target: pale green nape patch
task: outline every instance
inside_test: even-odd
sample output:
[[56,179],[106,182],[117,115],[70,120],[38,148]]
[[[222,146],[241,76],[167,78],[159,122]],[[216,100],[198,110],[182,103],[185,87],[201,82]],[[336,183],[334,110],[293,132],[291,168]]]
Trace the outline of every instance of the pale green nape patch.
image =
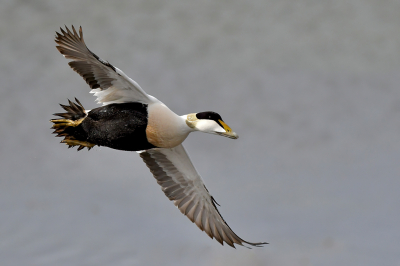
[[196,113],[192,113],[187,115],[186,124],[191,128],[195,128],[196,126],[197,121],[200,120],[196,117]]

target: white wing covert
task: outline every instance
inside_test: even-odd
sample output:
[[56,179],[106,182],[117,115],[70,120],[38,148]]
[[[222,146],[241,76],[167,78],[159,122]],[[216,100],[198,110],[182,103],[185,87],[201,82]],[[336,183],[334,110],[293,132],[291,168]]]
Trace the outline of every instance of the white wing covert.
[[234,248],[234,244],[243,245],[243,243],[253,246],[259,246],[267,243],[262,242],[256,243],[247,242],[236,235],[221,216],[216,206],[216,202],[205,187],[203,182],[182,145],[169,149],[153,149],[139,152],[141,157],[144,161],[156,179],[165,194],[179,209],[184,214],[202,230],[206,232],[211,238],[214,238],[223,245],[223,241]]
[[55,41],[59,46],[55,46],[66,59],[73,59],[67,64],[85,80],[92,90],[90,91],[97,97],[97,101],[106,105],[112,103],[139,102],[147,104],[157,101],[154,97],[147,94],[135,81],[131,79],[120,70],[112,65],[108,62],[103,60],[88,49],[84,41],[81,26],[78,34],[75,29],[73,25],[71,32],[66,26],[66,31],[60,28],[62,34],[56,32],[56,37]]

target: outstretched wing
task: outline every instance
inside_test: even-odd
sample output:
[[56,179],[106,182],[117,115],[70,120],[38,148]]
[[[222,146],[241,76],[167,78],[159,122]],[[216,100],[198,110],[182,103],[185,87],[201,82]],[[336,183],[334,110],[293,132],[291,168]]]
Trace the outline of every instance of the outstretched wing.
[[202,180],[191,161],[183,146],[180,145],[171,149],[153,149],[139,152],[141,157],[144,161],[156,179],[165,194],[179,209],[184,214],[202,230],[206,232],[211,238],[215,238],[222,246],[224,242],[233,247],[235,243],[239,245],[247,244],[253,246],[260,246],[267,243],[262,242],[256,243],[247,242],[236,235],[221,216],[216,206],[216,202],[206,188]]
[[97,101],[106,105],[112,103],[139,102],[147,104],[158,100],[147,94],[135,81],[131,79],[120,70],[109,63],[101,59],[87,48],[83,38],[82,27],[79,28],[79,35],[73,25],[71,32],[66,26],[66,31],[60,28],[62,34],[56,32],[55,42],[59,45],[56,47],[65,58],[73,60],[69,64],[73,70],[77,72],[85,80],[92,90],[90,91],[97,97]]

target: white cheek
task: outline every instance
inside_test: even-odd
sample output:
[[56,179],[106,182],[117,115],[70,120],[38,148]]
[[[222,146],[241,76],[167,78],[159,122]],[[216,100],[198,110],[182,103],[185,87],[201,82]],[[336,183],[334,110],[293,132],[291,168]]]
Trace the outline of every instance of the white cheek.
[[196,124],[196,128],[201,131],[206,132],[225,132],[225,130],[214,121],[212,120],[199,120]]

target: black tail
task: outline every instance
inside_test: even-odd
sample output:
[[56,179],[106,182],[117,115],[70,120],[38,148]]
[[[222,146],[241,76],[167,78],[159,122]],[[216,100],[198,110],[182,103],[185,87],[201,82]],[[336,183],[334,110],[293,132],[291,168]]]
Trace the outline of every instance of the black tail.
[[86,118],[87,114],[84,108],[77,98],[75,98],[76,103],[72,102],[68,100],[70,106],[61,104],[60,105],[67,113],[55,113],[54,115],[62,117],[64,119],[55,119],[49,120],[53,123],[52,129],[56,129],[52,134],[57,134],[56,137],[65,137],[60,143],[66,143],[70,147],[79,145],[78,151],[86,147],[90,150],[93,146],[95,145],[81,139],[87,139],[82,137],[82,130],[78,127],[83,121]]
[[86,117],[87,114],[83,106],[77,98],[75,98],[75,101],[78,103],[71,102],[68,98],[69,106],[67,105],[60,104],[60,105],[63,109],[67,111],[67,113],[57,113],[53,114],[53,115],[62,117],[66,119],[73,120],[75,121],[80,119]]

